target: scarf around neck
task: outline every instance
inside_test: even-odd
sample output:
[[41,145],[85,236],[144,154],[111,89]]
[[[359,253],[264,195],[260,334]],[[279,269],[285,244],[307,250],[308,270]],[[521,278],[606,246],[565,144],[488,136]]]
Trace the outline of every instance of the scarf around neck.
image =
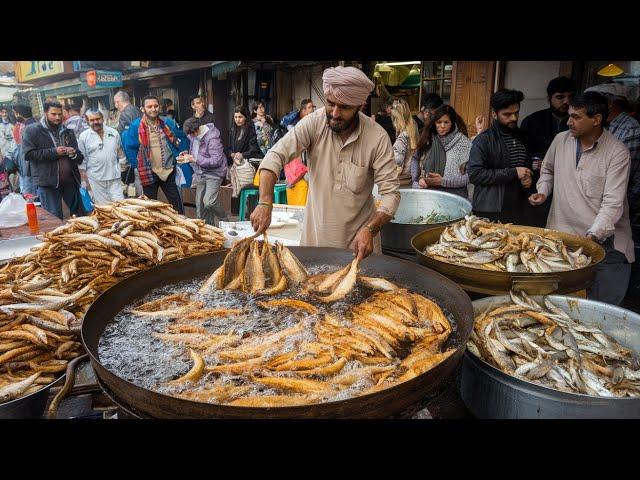
[[433,135],[431,146],[424,156],[422,164],[422,176],[426,177],[427,173],[437,173],[443,177],[446,164],[446,152],[442,142],[438,135]]
[[456,142],[458,138],[457,132],[458,133],[457,127],[453,127],[455,128],[449,133],[443,136],[439,137],[439,138],[442,143],[445,150],[445,151],[449,151]]

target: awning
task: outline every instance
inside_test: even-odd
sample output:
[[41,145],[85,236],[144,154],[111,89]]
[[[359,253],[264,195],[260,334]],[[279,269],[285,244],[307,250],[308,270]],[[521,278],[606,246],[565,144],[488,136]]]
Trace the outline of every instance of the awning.
[[222,61],[211,67],[211,73],[212,77],[216,77],[234,71],[239,67],[242,62],[240,61]]

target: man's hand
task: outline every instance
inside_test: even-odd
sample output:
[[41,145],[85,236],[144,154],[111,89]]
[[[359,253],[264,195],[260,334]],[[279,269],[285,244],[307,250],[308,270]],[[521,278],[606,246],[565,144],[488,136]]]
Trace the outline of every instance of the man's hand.
[[360,261],[370,255],[373,251],[373,235],[370,230],[366,228],[361,228],[348,248],[352,249],[354,252],[354,254],[358,259]]
[[436,173],[428,173],[427,177],[425,180],[427,186],[430,187],[437,187],[441,186],[442,182],[442,177],[440,174]]
[[544,203],[546,199],[546,195],[542,193],[534,193],[536,194],[532,194],[529,198],[529,203],[534,206],[536,206],[540,205]]
[[418,182],[419,186],[423,189],[427,188],[427,184],[424,178],[420,178]]
[[56,153],[60,156],[66,156],[68,151],[67,148],[68,147],[58,146],[60,147],[56,147]]
[[72,157],[76,155],[76,150],[72,147],[67,147],[67,155],[70,157]]
[[522,186],[527,189],[531,187],[532,181],[532,179],[529,175],[528,177],[524,177],[521,181]]
[[258,205],[251,214],[250,218],[251,224],[255,231],[257,236],[263,233],[269,228],[271,222],[272,216],[272,208],[265,205]]
[[515,167],[517,171],[518,179],[522,180],[523,178],[532,176],[532,172],[529,168],[523,167]]

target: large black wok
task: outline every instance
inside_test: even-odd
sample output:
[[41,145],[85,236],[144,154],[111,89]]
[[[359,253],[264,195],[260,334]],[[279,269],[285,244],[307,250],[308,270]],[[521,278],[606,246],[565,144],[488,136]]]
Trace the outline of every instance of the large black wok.
[[[156,288],[210,274],[222,263],[227,251],[193,257],[161,265],[137,274],[120,282],[102,294],[92,305],[85,316],[82,328],[82,339],[100,382],[118,402],[125,404],[145,416],[161,418],[382,418],[397,414],[416,404],[454,372],[462,359],[473,322],[473,312],[470,300],[466,293],[454,283],[438,273],[412,262],[380,255],[372,255],[361,263],[361,272],[366,275],[384,277],[408,287],[415,292],[429,295],[453,315],[455,322],[454,331],[447,344],[455,346],[458,350],[442,363],[420,376],[391,388],[371,394],[346,400],[306,406],[271,408],[236,407],[196,402],[164,395],[136,385],[122,378],[102,365],[98,353],[99,340],[106,327],[121,310]],[[352,260],[352,252],[344,249],[326,248],[294,247],[291,251],[307,266],[345,264]]]

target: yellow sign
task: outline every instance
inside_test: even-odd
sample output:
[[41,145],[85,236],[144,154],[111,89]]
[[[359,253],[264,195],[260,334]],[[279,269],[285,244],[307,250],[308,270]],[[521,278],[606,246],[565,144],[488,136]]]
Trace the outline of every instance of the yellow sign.
[[24,82],[48,76],[64,73],[64,61],[18,61],[16,64],[16,77],[19,82]]

